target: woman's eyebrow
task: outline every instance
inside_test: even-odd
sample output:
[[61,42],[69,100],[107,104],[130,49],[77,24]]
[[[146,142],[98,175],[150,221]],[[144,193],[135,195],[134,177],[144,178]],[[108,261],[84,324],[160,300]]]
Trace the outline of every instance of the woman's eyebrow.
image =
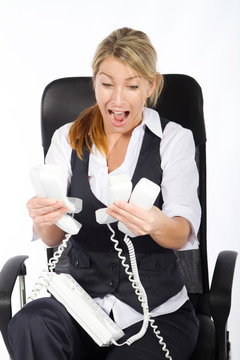
[[104,72],[100,72],[99,76],[100,75],[104,75],[107,76],[112,79],[114,78],[110,75]]
[[133,76],[126,79],[126,81],[128,81],[133,80],[137,78],[141,78],[140,77],[139,75],[135,75],[137,76]]
[[[132,76],[126,79],[126,81],[134,80],[136,78],[140,78],[140,76],[138,75],[134,75],[136,76]],[[104,75],[112,79],[114,79],[112,76],[104,72],[100,72],[99,75]]]

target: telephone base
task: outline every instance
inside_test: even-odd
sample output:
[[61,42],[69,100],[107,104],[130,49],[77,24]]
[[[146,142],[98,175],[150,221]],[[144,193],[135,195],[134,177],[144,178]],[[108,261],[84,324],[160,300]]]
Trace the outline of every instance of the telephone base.
[[124,333],[101,308],[69,274],[57,274],[53,272],[48,274],[48,280],[47,289],[58,301],[62,303],[70,314],[92,338],[99,346],[111,346],[112,341],[116,341],[122,337]]

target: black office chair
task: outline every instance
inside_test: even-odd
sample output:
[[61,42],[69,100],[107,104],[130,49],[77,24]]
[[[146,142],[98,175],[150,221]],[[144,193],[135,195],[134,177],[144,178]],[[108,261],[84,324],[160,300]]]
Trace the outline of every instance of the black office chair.
[[[231,304],[231,291],[237,252],[233,251],[223,251],[218,256],[210,289],[209,285],[206,240],[206,138],[203,111],[203,101],[201,88],[193,78],[185,75],[172,75],[164,75],[165,83],[164,88],[156,108],[159,114],[192,130],[196,146],[196,161],[198,166],[200,178],[199,197],[202,209],[202,217],[199,235],[200,249],[196,250],[176,252],[179,267],[185,280],[189,295],[200,321],[200,331],[197,346],[190,360],[229,360],[230,343],[226,326]],[[45,156],[48,149],[54,131],[63,124],[74,121],[80,112],[87,107],[95,103],[91,77],[76,77],[55,80],[47,86],[43,94],[41,119],[42,133],[42,144]],[[5,264],[0,274],[0,329],[10,356],[12,352],[7,337],[7,327],[12,315],[11,304],[11,295],[17,276],[20,276],[22,294],[22,303],[25,303],[24,286],[24,277],[26,270],[24,263],[27,256],[19,256],[11,259]],[[66,253],[58,264],[55,272],[62,272],[67,271],[67,258]],[[51,257],[53,249],[48,249],[48,257]]]

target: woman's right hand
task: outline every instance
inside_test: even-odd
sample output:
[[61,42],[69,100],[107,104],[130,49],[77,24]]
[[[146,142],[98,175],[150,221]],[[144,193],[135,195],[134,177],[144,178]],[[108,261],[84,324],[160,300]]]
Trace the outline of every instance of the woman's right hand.
[[29,212],[29,214],[33,221],[36,227],[41,226],[50,226],[56,223],[69,209],[69,208],[65,206],[63,201],[59,201],[52,199],[47,198],[43,198],[35,196],[35,197],[31,198],[27,203],[27,207]]
[[36,196],[27,201],[27,206],[29,214],[33,221],[35,229],[44,243],[49,246],[57,246],[61,242],[65,235],[64,231],[59,228],[54,224],[70,209],[64,205],[64,202],[52,199],[46,198],[41,198]]

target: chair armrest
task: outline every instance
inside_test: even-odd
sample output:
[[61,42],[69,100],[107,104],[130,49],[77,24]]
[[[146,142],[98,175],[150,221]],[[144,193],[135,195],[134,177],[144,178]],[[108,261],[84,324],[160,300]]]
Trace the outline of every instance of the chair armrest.
[[11,297],[14,285],[16,281],[17,275],[26,275],[26,270],[24,262],[28,257],[28,255],[16,256],[8,260],[3,267],[0,273],[0,329],[3,338],[10,355],[11,351],[10,346],[8,341],[7,332],[8,324],[12,316]]
[[216,346],[217,360],[227,360],[227,349],[226,326],[228,317],[230,312],[231,304],[232,285],[235,266],[236,260],[238,253],[234,251],[221,251],[218,256],[215,267],[209,297],[210,303],[210,307],[211,315],[213,319],[215,324],[216,338]]

